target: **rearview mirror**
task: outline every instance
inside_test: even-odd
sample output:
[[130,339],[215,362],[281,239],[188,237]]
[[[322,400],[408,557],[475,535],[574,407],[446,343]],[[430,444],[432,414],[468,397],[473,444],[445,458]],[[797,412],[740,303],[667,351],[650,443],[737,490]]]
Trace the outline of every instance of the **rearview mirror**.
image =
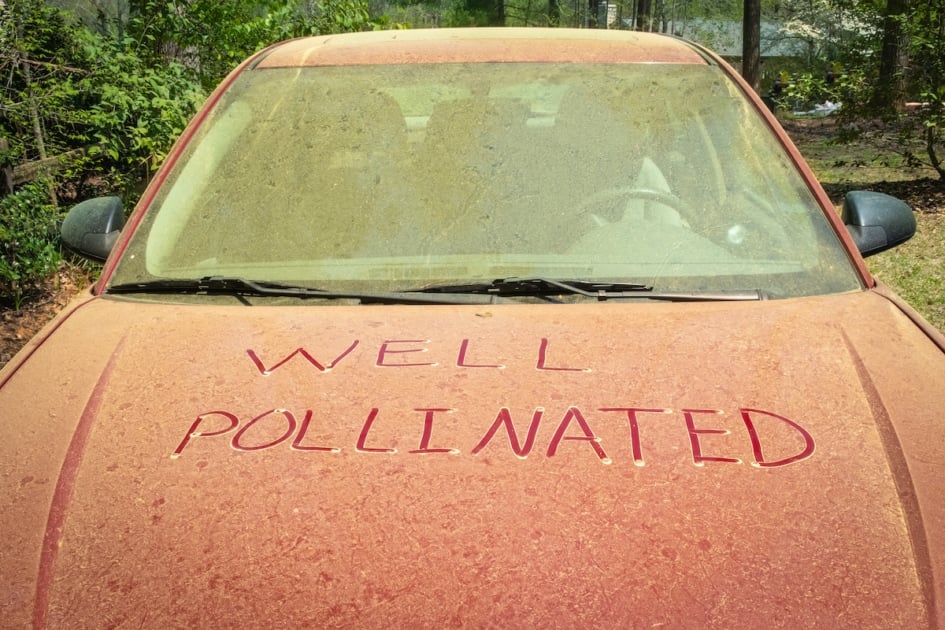
[[841,218],[861,254],[865,257],[890,249],[910,239],[916,232],[916,222],[912,209],[904,202],[894,197],[882,193],[867,191],[850,191],[845,197]]
[[112,196],[95,198],[79,203],[68,212],[62,224],[61,231],[62,242],[69,249],[82,256],[99,261],[105,261],[117,240],[125,221],[121,198]]

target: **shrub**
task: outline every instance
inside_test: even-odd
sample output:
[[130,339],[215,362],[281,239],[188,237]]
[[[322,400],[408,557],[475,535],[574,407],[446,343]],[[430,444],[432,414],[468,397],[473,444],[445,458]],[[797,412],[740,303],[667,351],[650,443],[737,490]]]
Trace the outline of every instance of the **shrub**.
[[18,310],[29,293],[37,288],[57,267],[61,259],[57,229],[59,221],[59,210],[50,202],[48,182],[40,180],[23,187],[14,194],[0,198],[0,302],[11,305]]
[[175,61],[150,67],[132,48],[130,41],[116,42],[85,32],[80,37],[86,58],[91,60],[87,74],[69,79],[74,91],[86,97],[82,109],[74,112],[78,123],[75,139],[89,148],[86,161],[76,165],[76,171],[84,170],[107,180],[108,188],[126,193],[138,182],[148,179],[160,164],[203,100],[203,92],[185,67]]

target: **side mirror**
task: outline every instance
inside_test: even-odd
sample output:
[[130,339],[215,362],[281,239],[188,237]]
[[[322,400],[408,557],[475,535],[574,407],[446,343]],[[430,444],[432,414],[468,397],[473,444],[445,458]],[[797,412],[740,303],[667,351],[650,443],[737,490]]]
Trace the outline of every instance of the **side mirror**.
[[64,220],[60,231],[63,244],[69,249],[80,255],[94,260],[105,261],[115,244],[125,221],[121,198],[117,197],[99,197],[79,203],[68,212]]
[[916,222],[912,209],[904,202],[894,197],[881,193],[866,191],[850,191],[845,197],[841,218],[861,254],[866,257],[894,247],[910,239],[916,232]]

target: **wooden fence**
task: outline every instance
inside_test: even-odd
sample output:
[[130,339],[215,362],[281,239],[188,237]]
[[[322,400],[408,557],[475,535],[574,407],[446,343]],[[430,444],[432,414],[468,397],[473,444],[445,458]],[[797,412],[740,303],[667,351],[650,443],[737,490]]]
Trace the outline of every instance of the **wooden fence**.
[[[71,161],[86,154],[87,148],[73,150],[41,160],[28,162],[11,167],[2,168],[3,188],[0,194],[12,194],[16,187],[30,182],[46,175],[52,175],[56,173]],[[9,146],[8,141],[4,138],[0,138],[0,152],[6,151]],[[54,191],[51,186],[50,193],[51,201],[58,206]]]

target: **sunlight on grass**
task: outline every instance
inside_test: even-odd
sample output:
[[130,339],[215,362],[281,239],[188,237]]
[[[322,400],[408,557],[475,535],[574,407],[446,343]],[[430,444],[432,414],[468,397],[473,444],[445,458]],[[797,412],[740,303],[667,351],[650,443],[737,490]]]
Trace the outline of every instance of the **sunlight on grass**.
[[[890,286],[934,326],[945,333],[945,207],[940,207],[936,196],[925,197],[923,192],[929,190],[927,182],[937,177],[933,169],[908,163],[897,140],[876,130],[854,142],[837,142],[836,120],[822,119],[811,121],[783,121],[786,129],[814,172],[827,189],[835,203],[839,203],[845,190],[887,188],[882,184],[899,183],[896,194],[915,207],[921,206],[928,211],[916,213],[917,233],[911,240],[900,246],[867,259],[870,271],[879,279]],[[917,185],[924,180],[926,186]]]
[[891,286],[931,323],[939,329],[945,332],[945,214],[917,214],[917,235],[903,245],[868,259],[870,270],[879,279]]

